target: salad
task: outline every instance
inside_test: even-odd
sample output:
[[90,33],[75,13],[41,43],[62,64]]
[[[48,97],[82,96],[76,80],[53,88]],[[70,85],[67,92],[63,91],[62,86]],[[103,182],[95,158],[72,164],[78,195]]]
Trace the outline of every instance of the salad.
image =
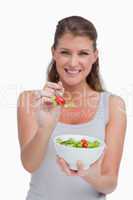
[[57,95],[59,96],[53,96],[52,95],[51,100],[54,106],[60,105],[65,107],[66,108],[72,108],[77,107],[73,104],[75,103],[70,102],[72,103],[66,103],[65,99],[61,96]]
[[84,139],[84,138],[80,140],[76,140],[72,138],[67,139],[69,140],[64,140],[60,138],[57,138],[56,141],[57,143],[62,145],[70,147],[83,148],[95,148],[100,146],[100,142],[98,140],[92,141],[88,141],[90,140]]

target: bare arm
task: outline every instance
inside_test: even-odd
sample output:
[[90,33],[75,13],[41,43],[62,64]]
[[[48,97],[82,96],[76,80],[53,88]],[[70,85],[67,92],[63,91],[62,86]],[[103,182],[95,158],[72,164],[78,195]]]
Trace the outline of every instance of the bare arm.
[[27,171],[32,173],[34,171],[39,167],[44,157],[47,147],[48,142],[52,132],[52,128],[45,123],[43,127],[38,127],[32,105],[33,94],[32,91],[27,91],[20,94],[18,101],[17,111],[18,129],[18,135],[21,151],[21,160],[24,167]]
[[44,158],[47,148],[50,137],[58,121],[60,114],[61,110],[61,106],[59,105],[54,106],[51,97],[56,94],[55,93],[59,92],[60,95],[63,96],[64,90],[62,83],[59,81],[58,83],[48,82],[47,81],[42,90],[32,91],[26,91],[20,94],[19,99],[18,97],[17,113],[18,131],[18,135],[21,151],[21,160],[23,165],[26,170],[32,173],[33,172],[39,167],[41,163]]
[[[47,147],[48,142],[51,135],[51,130],[48,128],[44,129],[42,128],[38,128],[36,133],[35,135],[27,145],[22,149],[21,154],[21,158],[24,168],[28,171],[32,173],[33,172],[39,167],[45,155]],[[43,134],[46,133],[47,131],[47,134]]]
[[[100,174],[97,170],[97,174],[93,174],[91,170],[89,174],[89,175],[83,178],[87,181],[93,185],[98,191],[103,193],[106,194],[113,192],[117,185],[118,179],[119,169],[122,156],[123,149],[125,136],[126,130],[126,117],[125,104],[121,97],[115,96],[111,96],[110,99],[110,118],[108,125],[107,123],[105,141],[107,145],[107,148],[105,152],[104,156],[100,162],[99,161],[100,167]],[[93,166],[93,168],[97,167],[97,164]]]

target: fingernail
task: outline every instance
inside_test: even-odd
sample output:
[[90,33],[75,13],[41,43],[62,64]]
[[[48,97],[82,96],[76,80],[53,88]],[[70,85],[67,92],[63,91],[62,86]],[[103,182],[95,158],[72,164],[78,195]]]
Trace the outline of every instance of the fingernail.
[[60,81],[59,80],[58,84],[62,85],[62,82]]
[[78,166],[82,166],[80,165],[82,164],[80,160],[78,160],[77,163]]

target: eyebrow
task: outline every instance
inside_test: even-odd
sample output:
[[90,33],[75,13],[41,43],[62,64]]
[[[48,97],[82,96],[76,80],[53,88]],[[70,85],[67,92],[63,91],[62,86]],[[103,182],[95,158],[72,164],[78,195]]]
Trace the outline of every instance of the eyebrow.
[[[82,49],[78,51],[86,51],[90,52],[92,50],[88,49]],[[65,50],[69,51],[71,49],[64,48],[60,48],[60,50]]]

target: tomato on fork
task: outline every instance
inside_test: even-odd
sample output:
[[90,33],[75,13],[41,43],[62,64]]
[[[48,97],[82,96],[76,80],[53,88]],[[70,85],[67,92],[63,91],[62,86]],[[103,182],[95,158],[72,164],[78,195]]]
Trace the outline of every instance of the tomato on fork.
[[65,103],[65,102],[64,98],[60,96],[56,96],[55,101],[56,99],[57,104],[62,105],[66,104]]

